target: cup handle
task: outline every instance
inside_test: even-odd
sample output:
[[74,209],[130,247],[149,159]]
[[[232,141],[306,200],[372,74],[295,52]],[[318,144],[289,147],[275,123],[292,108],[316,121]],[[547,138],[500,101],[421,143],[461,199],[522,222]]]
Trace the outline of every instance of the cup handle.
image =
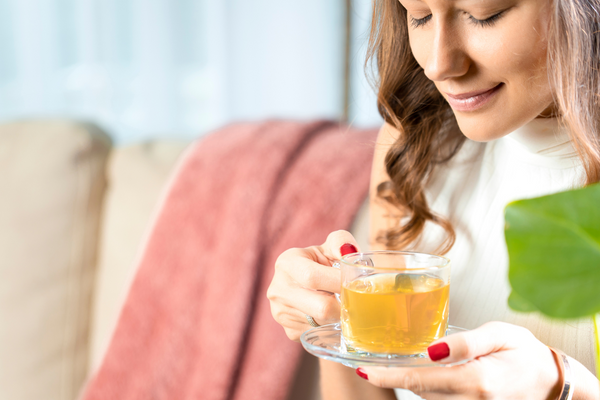
[[[336,262],[332,264],[332,267],[337,269],[339,270],[341,269],[341,265],[339,261],[336,261]],[[337,300],[340,305],[341,305],[341,295],[338,293],[334,293]]]

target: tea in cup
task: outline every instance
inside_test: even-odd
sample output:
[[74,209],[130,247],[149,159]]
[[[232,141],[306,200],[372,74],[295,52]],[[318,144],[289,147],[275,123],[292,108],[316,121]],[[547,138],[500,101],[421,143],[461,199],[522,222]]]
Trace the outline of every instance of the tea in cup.
[[349,352],[363,353],[373,356],[413,356],[421,357],[426,355],[426,348],[435,340],[444,336],[448,325],[448,316],[450,269],[450,261],[444,257],[421,253],[394,251],[373,251],[369,252],[349,254],[341,259],[339,264],[342,276],[341,307],[342,346]]

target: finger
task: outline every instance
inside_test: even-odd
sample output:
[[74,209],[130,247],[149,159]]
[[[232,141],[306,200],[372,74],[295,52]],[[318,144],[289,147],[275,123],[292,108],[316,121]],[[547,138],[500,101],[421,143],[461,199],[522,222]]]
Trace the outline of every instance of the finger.
[[[290,307],[296,309],[299,315],[298,319],[303,321],[309,324],[305,316],[309,314],[319,325],[323,325],[332,323],[339,322],[340,318],[340,305],[334,295],[322,292],[299,288],[292,290],[289,298],[302,299],[301,303],[300,301],[290,302]],[[288,302],[284,301],[284,304]]]
[[[301,330],[303,332],[307,330],[313,328],[308,321],[307,315],[310,316],[310,314],[303,313],[302,311],[295,309],[288,308],[285,312],[286,323],[286,327],[297,329]],[[312,318],[320,325],[324,325],[327,323],[324,321],[317,321],[317,318]]]
[[532,336],[526,329],[506,323],[498,322],[489,322],[476,329],[447,336],[432,343],[428,348],[429,357],[433,360],[442,363],[452,363],[464,360],[474,359],[483,356],[500,351],[514,348],[513,344],[520,340],[527,339]]
[[288,325],[283,327],[286,334],[290,340],[298,342],[301,338],[301,335],[308,330],[313,328],[307,324],[306,319],[302,322],[293,322]]
[[325,243],[321,246],[322,252],[331,260],[339,260],[343,256],[347,254],[358,252],[358,244],[356,240],[350,232],[343,230],[339,230],[331,233],[328,236]]
[[458,394],[456,395],[444,393],[443,394],[432,392],[415,392],[418,396],[426,400],[463,400],[472,399],[472,397],[464,394]]
[[280,305],[271,308],[272,314],[276,322],[282,326],[289,339],[295,341],[299,341],[301,334],[312,328],[309,324],[305,314],[304,314],[298,310]]
[[281,305],[276,306],[271,308],[272,314],[276,322],[277,322],[285,328],[297,328],[299,324],[302,325],[301,329],[306,330],[307,320],[305,314],[296,309],[295,309]]
[[310,249],[295,249],[289,250],[285,256],[282,255],[276,262],[276,268],[280,269],[290,276],[292,280],[302,287],[307,289],[318,290],[334,293],[339,293],[341,285],[340,271],[315,261],[316,256],[314,251]]
[[384,388],[400,388],[409,390],[418,393],[440,393],[457,396],[468,393],[472,391],[472,382],[477,382],[478,369],[472,367],[468,364],[447,368],[440,367],[426,368],[397,368],[375,367],[360,367],[361,372],[366,375],[369,382],[374,385]]
[[297,320],[305,320],[304,315],[310,315],[320,324],[324,324],[338,322],[340,317],[340,309],[339,302],[333,294],[326,292],[307,289],[287,283],[284,281],[291,278],[280,277],[275,279],[276,283],[271,285],[266,295],[270,301],[272,314],[276,321],[283,325],[289,318],[290,310],[297,310],[298,317]]
[[[309,323],[307,318],[307,314],[299,310],[281,305],[277,305],[276,307],[272,307],[271,311],[276,322],[280,324],[284,329],[288,338],[295,341],[299,340],[301,335],[306,331],[313,328]],[[316,318],[313,318],[317,324],[322,325],[333,322],[339,321],[339,311],[333,321]]]

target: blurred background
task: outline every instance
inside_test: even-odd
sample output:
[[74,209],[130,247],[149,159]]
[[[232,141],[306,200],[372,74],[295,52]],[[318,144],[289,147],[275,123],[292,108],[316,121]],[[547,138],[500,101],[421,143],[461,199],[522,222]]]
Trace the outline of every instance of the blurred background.
[[[127,143],[155,137],[192,138],[234,120],[253,120],[274,117],[300,119],[324,118],[341,119],[344,113],[344,96],[347,96],[347,121],[360,126],[380,125],[372,91],[365,79],[363,66],[371,12],[371,2],[364,0],[247,1],[235,0],[0,0],[0,122],[22,117],[65,116],[95,121],[110,134],[116,143]],[[346,55],[346,3],[351,3],[350,49]],[[345,61],[350,63],[349,94],[344,91]]]
[[[196,139],[233,121],[257,121],[273,118],[307,121],[323,118],[342,121],[361,128],[380,126],[374,95],[363,70],[371,13],[371,1],[363,0],[0,0],[0,400],[76,400],[85,384],[101,364],[132,281],[144,243],[180,157]],[[316,358],[306,356],[288,400],[319,400]],[[198,176],[198,185],[209,179],[227,179],[227,176]]]

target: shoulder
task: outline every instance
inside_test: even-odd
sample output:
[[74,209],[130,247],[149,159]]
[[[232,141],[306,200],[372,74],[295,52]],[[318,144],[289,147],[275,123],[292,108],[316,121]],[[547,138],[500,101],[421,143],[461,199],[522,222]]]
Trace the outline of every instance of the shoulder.
[[380,128],[375,147],[371,174],[370,189],[370,245],[372,249],[385,249],[385,246],[377,239],[383,231],[386,231],[393,227],[397,220],[391,217],[396,214],[398,210],[392,205],[378,197],[378,188],[382,183],[390,181],[385,164],[385,157],[388,152],[400,137],[401,132],[393,126],[386,123]]
[[387,174],[385,166],[385,157],[388,152],[401,136],[400,131],[393,126],[387,123],[386,123],[380,128],[375,145],[371,181],[371,187],[372,191],[381,183],[389,180],[389,176]]
[[400,138],[401,132],[396,128],[388,123],[384,123],[384,125],[380,128],[377,139],[377,146],[386,146],[390,147]]

